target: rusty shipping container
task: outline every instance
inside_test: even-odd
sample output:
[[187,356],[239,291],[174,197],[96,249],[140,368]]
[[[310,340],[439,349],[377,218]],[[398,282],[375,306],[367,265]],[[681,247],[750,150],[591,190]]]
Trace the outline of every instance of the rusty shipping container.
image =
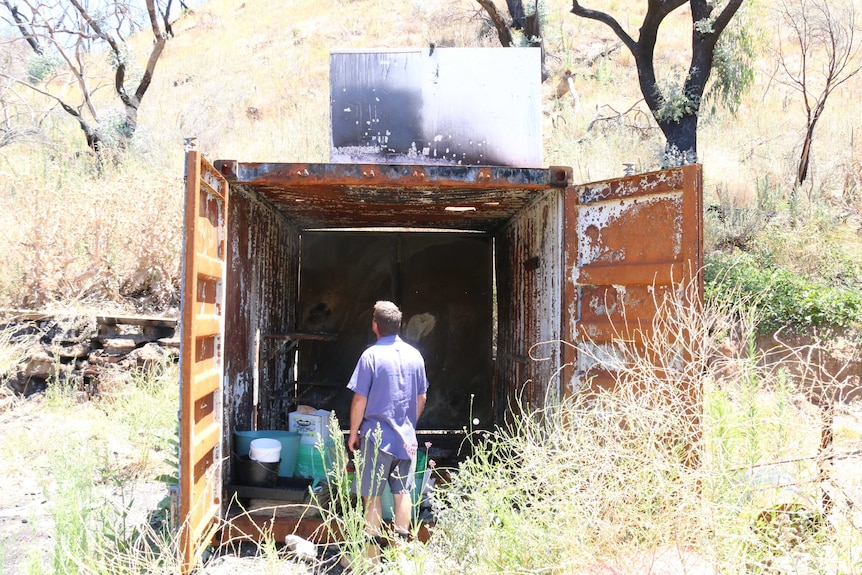
[[[570,343],[585,337],[597,343],[611,342],[614,323],[624,308],[628,324],[648,325],[655,312],[655,294],[677,283],[697,282],[701,263],[701,167],[696,165],[576,186],[571,169],[430,163],[247,163],[229,160],[210,162],[194,150],[187,155],[184,287],[182,319],[182,360],[180,510],[189,563],[229,511],[225,488],[235,475],[231,460],[233,430],[287,429],[287,415],[298,403],[333,410],[346,428],[351,395],[345,387],[360,352],[373,341],[369,315],[375,300],[392,299],[404,310],[403,335],[423,352],[431,385],[426,410],[419,424],[421,438],[442,447],[459,442],[465,426],[490,428],[505,421],[515,397],[540,407],[548,398],[579,392],[592,368]],[[297,521],[269,516],[247,518],[246,533],[269,528],[278,539],[297,528]]]

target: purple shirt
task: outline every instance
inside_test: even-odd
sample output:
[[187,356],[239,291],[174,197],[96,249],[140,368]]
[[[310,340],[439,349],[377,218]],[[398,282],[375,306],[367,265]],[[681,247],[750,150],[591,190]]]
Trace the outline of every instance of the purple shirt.
[[417,441],[415,433],[418,405],[417,397],[427,392],[428,385],[423,358],[418,350],[396,335],[380,337],[375,344],[365,350],[361,355],[347,387],[351,390],[367,398],[367,404],[359,432],[361,438],[374,431],[379,423],[382,433],[382,442],[379,448],[399,459],[410,459],[415,456]]

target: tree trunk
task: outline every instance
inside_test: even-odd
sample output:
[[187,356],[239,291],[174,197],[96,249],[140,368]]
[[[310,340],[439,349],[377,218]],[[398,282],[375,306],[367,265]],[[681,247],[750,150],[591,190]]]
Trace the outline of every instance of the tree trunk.
[[824,95],[816,104],[813,113],[810,114],[800,157],[796,180],[797,185],[801,185],[807,179],[810,163],[810,156],[813,139],[814,130],[825,107],[826,99]]
[[509,26],[504,17],[498,10],[492,0],[476,0],[483,8],[488,15],[497,30],[498,38],[503,47],[511,47],[513,43],[511,31]]
[[698,118],[697,114],[689,114],[682,117],[677,121],[659,121],[658,124],[666,138],[665,155],[663,161],[664,168],[687,164],[697,163],[697,130]]
[[[610,27],[634,57],[638,72],[639,85],[645,101],[666,138],[665,165],[677,165],[697,162],[697,127],[700,102],[713,65],[714,51],[718,39],[744,0],[728,0],[718,15],[714,15],[715,3],[705,0],[649,0],[637,41],[628,34],[619,22],[607,13],[582,6],[579,0],[573,0],[571,12],[577,16],[598,21]],[[690,5],[693,23],[692,36],[692,54],[687,76],[682,88],[686,96],[685,101],[680,103],[686,109],[668,110],[667,94],[663,94],[656,78],[654,56],[660,25],[669,14],[686,3]],[[697,24],[708,21],[711,26],[707,29]]]
[[44,56],[44,50],[33,32],[32,27],[28,21],[22,16],[18,10],[17,6],[12,6],[8,0],[4,0],[3,3],[7,8],[15,21],[17,27],[25,40],[36,54],[40,56]]
[[507,5],[509,13],[512,19],[512,28],[518,30],[523,29],[525,25],[526,16],[522,0],[507,0]]

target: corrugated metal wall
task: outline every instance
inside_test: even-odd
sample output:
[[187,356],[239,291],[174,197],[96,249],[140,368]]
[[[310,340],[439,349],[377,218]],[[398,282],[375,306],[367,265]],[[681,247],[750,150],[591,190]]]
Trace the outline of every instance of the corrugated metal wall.
[[[535,407],[543,406],[548,389],[557,392],[556,372],[560,362],[563,231],[562,190],[552,190],[544,193],[509,221],[497,237],[496,268],[499,321],[494,411],[500,420],[507,416],[516,397]],[[535,361],[547,357],[549,361]]]
[[701,169],[699,165],[687,166],[569,188],[566,193],[566,208],[569,231],[566,238],[565,302],[563,306],[567,332],[580,343],[581,351],[570,348],[564,349],[564,363],[577,367],[567,371],[566,394],[577,393],[585,383],[609,387],[614,381],[609,372],[615,371],[616,354],[613,346],[621,340],[638,341],[653,329],[653,321],[657,310],[666,296],[695,282],[697,294],[702,294],[702,198]]
[[[227,286],[225,329],[225,387],[224,408],[228,423],[225,430],[250,430],[253,423],[253,394],[256,363],[259,380],[259,400],[258,429],[286,427],[286,414],[282,414],[279,399],[286,391],[288,366],[293,362],[279,347],[284,342],[267,336],[291,331],[295,323],[298,284],[299,232],[284,216],[258,194],[250,194],[242,185],[232,187],[232,201],[230,205]],[[259,349],[254,345],[257,338]]]

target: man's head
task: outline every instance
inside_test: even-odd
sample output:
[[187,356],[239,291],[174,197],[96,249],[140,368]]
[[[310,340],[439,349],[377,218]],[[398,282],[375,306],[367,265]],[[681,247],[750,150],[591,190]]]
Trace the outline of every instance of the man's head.
[[376,325],[378,335],[382,337],[397,334],[401,324],[402,314],[398,307],[394,303],[387,301],[377,301],[374,307],[373,316],[373,321]]

